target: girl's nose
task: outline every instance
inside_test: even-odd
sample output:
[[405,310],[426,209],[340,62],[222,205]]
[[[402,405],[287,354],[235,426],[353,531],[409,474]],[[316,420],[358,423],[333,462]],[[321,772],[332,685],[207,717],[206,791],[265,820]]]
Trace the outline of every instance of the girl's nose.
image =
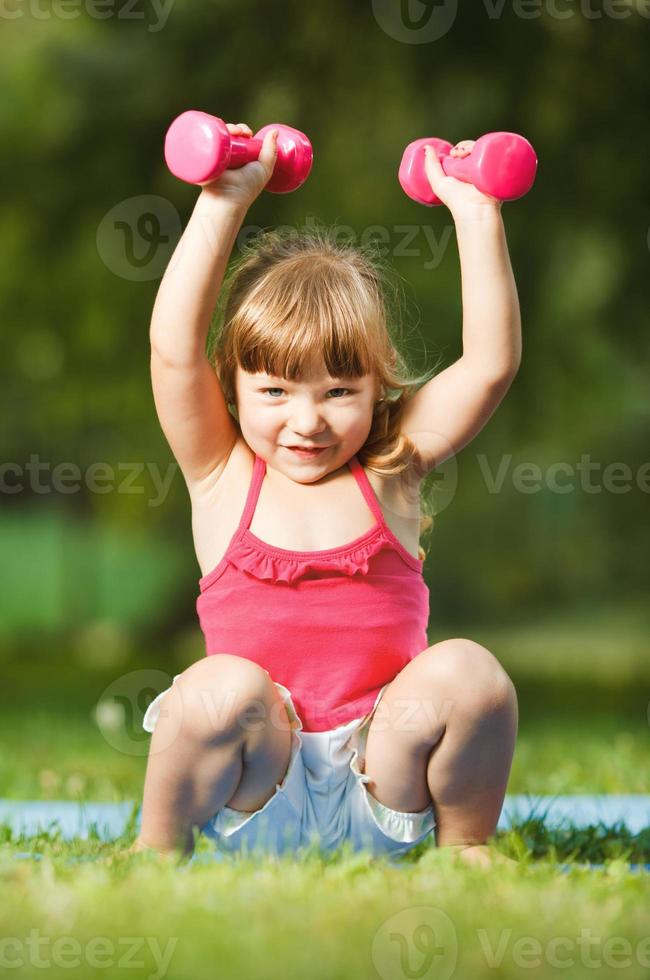
[[317,411],[307,409],[303,409],[302,411],[294,413],[290,422],[290,426],[294,432],[304,438],[309,438],[323,430],[324,424]]
[[302,424],[304,425],[296,425],[292,426],[292,430],[299,439],[303,440],[307,440],[315,438],[322,432],[323,428],[322,426],[309,426]]

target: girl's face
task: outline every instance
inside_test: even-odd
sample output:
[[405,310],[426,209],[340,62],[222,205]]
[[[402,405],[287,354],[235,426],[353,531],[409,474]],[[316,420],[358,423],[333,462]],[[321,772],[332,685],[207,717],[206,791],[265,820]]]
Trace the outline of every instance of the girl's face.
[[[377,394],[375,377],[369,374],[359,378],[331,378],[322,363],[301,381],[291,381],[264,373],[250,374],[238,365],[236,383],[238,418],[243,436],[250,448],[272,467],[299,483],[312,483],[341,467],[363,446],[370,431]],[[325,447],[313,457],[301,456],[290,447]]]

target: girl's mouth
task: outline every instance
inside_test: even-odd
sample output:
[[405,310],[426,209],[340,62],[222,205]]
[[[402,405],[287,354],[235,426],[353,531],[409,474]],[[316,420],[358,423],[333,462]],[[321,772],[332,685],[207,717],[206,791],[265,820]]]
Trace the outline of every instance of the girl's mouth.
[[329,447],[322,447],[315,449],[310,449],[308,450],[297,447],[288,447],[293,454],[299,458],[310,459],[315,458],[323,452]]

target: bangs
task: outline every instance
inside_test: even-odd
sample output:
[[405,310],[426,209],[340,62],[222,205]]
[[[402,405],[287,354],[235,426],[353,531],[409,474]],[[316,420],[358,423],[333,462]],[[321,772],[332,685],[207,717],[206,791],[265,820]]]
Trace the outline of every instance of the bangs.
[[377,352],[373,350],[372,338],[384,318],[382,305],[373,283],[366,280],[359,272],[329,257],[304,254],[280,262],[266,271],[240,305],[231,322],[233,353],[245,371],[252,373],[260,372],[297,381],[323,366],[332,378],[360,377],[376,371]]

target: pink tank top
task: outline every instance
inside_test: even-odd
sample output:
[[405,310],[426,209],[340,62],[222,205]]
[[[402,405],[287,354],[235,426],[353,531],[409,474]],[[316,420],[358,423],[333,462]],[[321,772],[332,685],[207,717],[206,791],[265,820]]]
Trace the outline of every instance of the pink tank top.
[[200,593],[195,603],[205,638],[207,655],[227,653],[247,658],[262,666],[273,679],[289,689],[305,731],[329,731],[369,712],[381,687],[392,680],[405,665],[427,647],[429,591],[422,574],[423,561],[411,555],[388,526],[365,471],[355,455],[347,462],[377,522],[371,529],[348,544],[327,550],[297,552],[268,545],[249,530],[267,466],[256,454],[252,478],[241,520],[220,563],[199,580]]

